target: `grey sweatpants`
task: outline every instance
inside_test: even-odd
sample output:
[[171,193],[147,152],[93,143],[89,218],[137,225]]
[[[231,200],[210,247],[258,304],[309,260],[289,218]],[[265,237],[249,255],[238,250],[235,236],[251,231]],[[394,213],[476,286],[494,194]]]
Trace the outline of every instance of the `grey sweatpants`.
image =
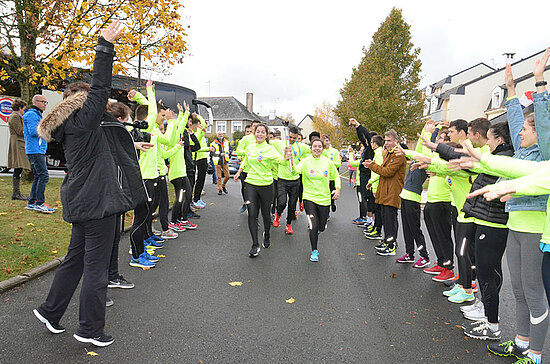
[[510,230],[508,236],[506,254],[511,280],[513,290],[516,301],[516,326],[517,334],[530,338],[530,349],[534,351],[542,351],[544,344],[549,324],[548,311],[544,287],[542,279],[541,270],[543,255],[539,249],[539,245],[541,234],[519,232]]

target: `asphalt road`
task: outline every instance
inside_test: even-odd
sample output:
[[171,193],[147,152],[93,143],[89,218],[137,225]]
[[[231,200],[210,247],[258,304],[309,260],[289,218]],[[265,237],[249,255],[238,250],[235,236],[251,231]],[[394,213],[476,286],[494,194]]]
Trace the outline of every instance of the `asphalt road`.
[[[166,256],[156,268],[146,271],[128,266],[128,237],[124,235],[120,251],[121,273],[137,287],[131,290],[108,290],[116,305],[107,309],[107,332],[115,337],[115,344],[105,348],[96,348],[78,343],[71,337],[78,324],[78,298],[74,297],[61,323],[68,329],[65,334],[51,335],[31,312],[45,299],[53,277],[50,273],[0,296],[0,363],[150,362],[157,363],[276,363],[280,362],[445,363],[449,362],[482,363],[512,363],[510,359],[488,356],[485,342],[465,338],[456,325],[463,322],[457,305],[449,303],[441,293],[444,288],[418,269],[394,263],[396,257],[380,257],[375,254],[374,243],[363,238],[361,231],[349,222],[357,215],[357,203],[352,189],[345,185],[337,212],[332,214],[327,231],[320,236],[320,263],[311,263],[305,215],[301,213],[294,225],[294,235],[285,237],[283,228],[272,229],[272,247],[262,250],[256,259],[247,257],[251,243],[245,215],[238,212],[241,203],[238,185],[230,181],[229,195],[217,196],[209,177],[204,198],[208,205],[201,213],[198,230],[182,233],[178,239],[168,242],[159,253]],[[506,282],[501,293],[501,322],[504,339],[514,335],[514,301],[506,272]],[[229,286],[232,281],[244,282],[240,287]],[[97,352],[98,356],[86,356],[86,350]],[[284,301],[290,298],[296,299],[292,305]],[[398,252],[403,254],[402,242]]]

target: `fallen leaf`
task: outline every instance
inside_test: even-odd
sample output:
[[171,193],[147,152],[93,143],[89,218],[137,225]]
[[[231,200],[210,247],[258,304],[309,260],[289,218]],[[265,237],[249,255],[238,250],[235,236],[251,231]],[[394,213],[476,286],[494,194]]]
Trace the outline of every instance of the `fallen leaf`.
[[284,301],[287,302],[285,303],[291,304],[295,302],[295,299],[291,297],[292,298],[290,298]]
[[237,286],[242,286],[243,284],[243,282],[237,281],[231,281],[233,282],[229,282],[228,284],[234,287]]
[[362,257],[361,256],[360,260],[366,260],[366,258]]
[[7,214],[6,212],[0,212],[0,216],[4,215],[8,215]]
[[210,203],[210,205],[214,205],[214,203]]
[[61,204],[61,201],[54,201],[58,204]]
[[362,253],[358,253],[359,256],[363,256],[366,254]]
[[27,226],[34,226],[34,224],[32,223],[27,223]]
[[56,254],[59,252],[57,250],[53,250],[52,249],[51,254]]
[[99,354],[93,351],[88,351],[86,354],[86,355],[91,356],[98,356]]
[[167,256],[160,254],[156,256],[160,258],[164,258]]
[[397,273],[393,272],[392,271],[391,278],[396,278],[397,277]]

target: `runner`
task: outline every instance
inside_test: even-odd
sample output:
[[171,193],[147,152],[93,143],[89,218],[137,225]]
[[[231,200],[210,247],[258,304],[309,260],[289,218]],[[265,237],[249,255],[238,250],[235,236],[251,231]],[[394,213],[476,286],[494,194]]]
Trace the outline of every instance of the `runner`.
[[291,159],[290,148],[286,149],[285,158],[278,153],[274,147],[268,144],[268,127],[262,123],[257,125],[254,132],[255,142],[246,149],[243,161],[238,171],[233,178],[237,182],[244,169],[248,170],[247,176],[245,180],[245,193],[247,198],[245,202],[248,206],[248,224],[252,239],[252,247],[249,253],[250,258],[258,256],[260,249],[258,241],[258,216],[260,209],[262,214],[264,227],[263,242],[263,247],[267,249],[270,245],[270,231],[271,221],[270,208],[272,200],[273,186],[273,179],[271,170],[274,163],[282,164],[288,163],[285,159]]
[[[230,146],[229,142],[224,136],[223,132],[218,132],[216,138],[210,145],[210,154],[216,170],[217,176],[218,195],[227,194],[228,192],[226,188],[227,181],[230,179],[230,175],[229,171],[228,164],[232,150]],[[223,173],[223,183],[222,180],[222,171]]]
[[[325,147],[322,154],[326,157],[331,160],[338,171],[341,165],[341,158],[340,154],[338,150],[331,146],[331,141],[329,135],[326,134],[322,136],[324,141]],[[336,206],[335,201],[333,198],[331,201],[331,208],[332,212],[336,212]],[[331,192],[335,190],[335,182],[331,180],[330,184]]]
[[[378,188],[380,176],[376,173],[371,171],[371,176],[366,186],[367,191],[366,195],[367,199],[365,208],[367,212],[366,222],[363,226],[365,227],[364,232],[364,236],[368,239],[378,240],[382,239],[383,218],[382,216],[381,207],[375,200]],[[374,162],[379,165],[381,165],[383,161],[383,151],[384,139],[379,135],[374,135],[371,140],[371,144],[374,151]],[[357,192],[359,196],[361,196],[360,185],[358,182],[357,187]],[[371,216],[369,220],[369,212]],[[374,221],[371,224],[370,221]]]
[[[339,174],[333,162],[329,159],[322,155],[325,145],[321,139],[314,138],[311,142],[311,147],[312,155],[304,159],[293,167],[293,174],[301,174],[304,188],[304,205],[308,221],[308,225],[311,248],[310,262],[319,262],[318,238],[320,233],[325,231],[331,200],[337,200],[340,195],[341,183]],[[335,189],[331,194],[330,185],[330,181],[334,181]]]
[[[250,128],[245,128],[245,135],[240,140],[237,147],[236,154],[241,162],[241,164],[245,156],[245,152],[249,145],[254,144],[256,139],[254,134],[256,126],[261,122],[255,120],[251,123]],[[247,210],[245,187],[246,186],[245,182],[247,175],[249,167],[245,166],[240,175],[241,179],[241,193],[243,200],[243,204],[241,208],[240,207],[240,212],[243,213]]]

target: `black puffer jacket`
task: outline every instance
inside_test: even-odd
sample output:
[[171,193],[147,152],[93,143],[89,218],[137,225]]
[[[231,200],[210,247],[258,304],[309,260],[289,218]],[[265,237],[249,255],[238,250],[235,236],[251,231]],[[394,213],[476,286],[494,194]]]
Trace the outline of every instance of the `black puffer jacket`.
[[[508,214],[505,210],[505,203],[501,202],[497,198],[496,200],[488,201],[481,195],[466,200],[462,210],[465,214],[465,217],[473,217],[488,222],[501,224],[505,225],[508,220]],[[498,177],[482,173],[477,176],[472,185],[470,192],[475,191],[488,185],[496,182],[500,178]],[[514,152],[513,147],[508,144],[501,144],[491,153],[495,155],[513,156]]]
[[100,38],[95,57],[90,93],[77,93],[65,99],[52,110],[39,124],[38,131],[42,138],[49,140],[53,139],[62,143],[67,163],[68,171],[61,188],[61,196],[64,220],[72,223],[98,219],[133,209],[137,205],[146,201],[147,197],[141,177],[137,156],[132,137],[123,125],[105,110],[111,88],[114,48],[112,44]]

